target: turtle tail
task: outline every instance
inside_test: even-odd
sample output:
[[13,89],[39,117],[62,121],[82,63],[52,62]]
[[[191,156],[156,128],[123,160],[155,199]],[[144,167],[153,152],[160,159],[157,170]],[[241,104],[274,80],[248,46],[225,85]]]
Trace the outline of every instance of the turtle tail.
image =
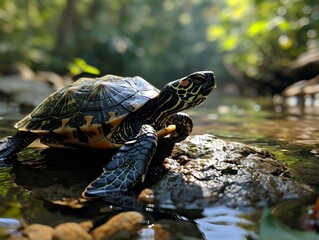
[[37,138],[37,134],[30,132],[19,132],[14,135],[0,140],[0,166],[5,164],[5,160],[10,158],[12,157],[30,144]]

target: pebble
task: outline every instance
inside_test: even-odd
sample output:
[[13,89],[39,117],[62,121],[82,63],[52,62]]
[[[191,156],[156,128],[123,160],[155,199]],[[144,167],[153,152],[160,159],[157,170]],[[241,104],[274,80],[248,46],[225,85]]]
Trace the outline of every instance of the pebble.
[[95,240],[118,239],[129,239],[133,237],[138,235],[138,231],[144,226],[145,222],[144,218],[142,214],[134,211],[127,212],[123,212],[116,215],[110,219],[104,224],[93,230],[92,234]]
[[89,232],[93,227],[93,222],[88,220],[89,221],[82,222],[78,224],[86,231]]
[[163,228],[161,224],[155,224],[153,225],[154,233],[154,239],[157,240],[167,240],[171,238],[171,234]]
[[[15,233],[11,235],[9,236],[11,237],[5,238],[3,239],[9,240],[30,240],[26,237],[21,235],[22,234],[17,234]],[[2,239],[1,237],[3,236],[0,236],[0,239]]]
[[52,227],[40,224],[31,224],[24,229],[23,234],[30,240],[51,240],[53,235],[53,231],[54,231]]
[[138,198],[139,200],[145,203],[150,204],[154,203],[154,194],[152,190],[148,188],[146,188],[139,194]]
[[55,240],[93,240],[92,236],[84,229],[82,228],[80,224],[73,222],[67,222],[58,225],[54,228],[53,237],[52,239]]

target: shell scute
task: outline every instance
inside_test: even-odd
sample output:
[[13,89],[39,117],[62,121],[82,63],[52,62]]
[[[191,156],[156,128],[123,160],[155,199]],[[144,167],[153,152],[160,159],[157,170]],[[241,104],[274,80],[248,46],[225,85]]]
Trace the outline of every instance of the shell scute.
[[93,79],[91,78],[82,78],[70,85],[52,94],[45,100],[29,115],[14,125],[20,130],[38,132],[47,132],[55,130],[61,134],[67,133],[67,135],[73,134],[73,130],[79,127],[83,130],[90,130],[95,129],[103,124],[109,128],[117,126],[127,115],[143,106],[149,100],[158,96],[159,90],[140,77],[136,77],[130,78],[111,75],[107,75],[100,78]]

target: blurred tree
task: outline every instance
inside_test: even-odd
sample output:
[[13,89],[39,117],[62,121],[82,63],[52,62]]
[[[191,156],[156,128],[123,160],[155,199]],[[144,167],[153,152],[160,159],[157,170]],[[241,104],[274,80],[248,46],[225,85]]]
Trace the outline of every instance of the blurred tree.
[[13,63],[18,62],[23,62],[29,65],[44,65],[49,64],[50,56],[50,51],[52,51],[54,40],[53,34],[56,30],[56,22],[57,18],[56,14],[61,10],[64,2],[58,1],[52,1],[46,2],[42,1],[30,0],[25,1],[21,0],[14,1],[4,0],[0,2],[0,72],[10,72]]
[[[150,3],[146,1],[138,0],[131,1],[123,0],[111,0],[107,1],[97,0],[54,0],[47,2],[34,0],[20,1],[3,0],[0,4],[0,71],[3,73],[8,71],[14,62],[23,62],[35,69],[49,69],[64,75],[68,70],[69,63],[76,57],[83,59],[89,64],[99,68],[103,74],[110,73],[124,75],[141,75],[158,85],[162,85],[174,78],[182,76],[196,70],[213,69],[219,69],[220,75],[225,74],[221,60],[221,53],[217,53],[215,44],[208,42],[206,38],[207,16],[205,10],[210,1],[193,0],[183,1],[158,1]],[[218,12],[215,7],[213,11]]]
[[289,71],[291,71],[288,67],[292,60],[309,49],[319,47],[319,27],[318,23],[319,17],[319,1],[309,0],[232,0],[226,0],[224,6],[219,13],[219,21],[212,24],[207,30],[207,39],[213,42],[219,41],[219,47],[225,54],[224,59],[227,67],[237,79],[251,79],[252,81],[246,81],[246,87],[242,89],[254,89],[267,92],[280,92],[285,85],[292,81]]
[[75,58],[82,59],[89,66],[93,66],[101,70],[101,74],[140,75],[160,86],[173,79],[198,70],[214,70],[219,80],[219,86],[230,81],[229,71],[233,77],[245,80],[240,83],[241,89],[257,89],[257,91],[276,91],[286,84],[281,81],[274,81],[280,75],[285,77],[285,70],[291,60],[311,47],[318,46],[318,34],[319,4],[312,0],[229,0],[225,1],[197,0],[174,1],[118,0],[53,0],[49,1],[27,0],[1,0],[0,5],[0,73],[8,73],[13,63],[18,62],[25,63],[35,70],[43,69],[65,74],[69,72]]
[[94,1],[96,8],[95,13],[92,18],[87,18],[86,24],[81,26],[83,30],[82,34],[78,34],[77,40],[82,50],[80,57],[91,60],[89,62],[98,67],[105,73],[110,72],[117,74],[128,75],[140,75],[154,82],[159,82],[158,85],[162,85],[173,78],[180,77],[193,71],[207,69],[213,69],[220,68],[221,75],[224,72],[221,60],[221,53],[218,53],[215,48],[217,44],[213,44],[207,41],[206,36],[206,30],[207,24],[204,12],[205,7],[209,1],[200,1],[196,0],[182,1],[174,1],[154,2],[150,4],[145,1],[125,1],[112,0],[108,1]]
[[72,30],[73,24],[74,26],[75,4],[76,4],[75,0],[67,0],[67,2],[64,10],[62,14],[60,23],[59,24],[59,28],[57,33],[55,49],[58,52],[65,48],[66,43],[68,35]]

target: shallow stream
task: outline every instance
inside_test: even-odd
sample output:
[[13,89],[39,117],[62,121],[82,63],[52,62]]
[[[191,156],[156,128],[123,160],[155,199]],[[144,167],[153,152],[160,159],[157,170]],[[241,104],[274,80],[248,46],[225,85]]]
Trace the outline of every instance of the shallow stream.
[[[221,97],[217,95],[213,96],[202,106],[188,112],[194,121],[194,126],[193,134],[200,134],[209,133],[228,141],[236,141],[260,147],[268,150],[291,167],[297,179],[318,189],[319,183],[319,108],[304,108],[299,106],[289,107],[274,104],[272,99],[260,99],[225,97]],[[37,193],[32,192],[29,187],[23,184],[23,179],[17,179],[18,172],[8,168],[2,168],[0,172],[0,238],[2,232],[14,231],[19,223],[15,222],[15,218],[31,223],[35,222],[52,225],[67,221],[82,221],[91,217],[66,211],[57,211],[39,197]],[[224,206],[211,206],[192,219],[188,216],[187,222],[182,215],[180,221],[174,221],[161,217],[160,222],[170,226],[175,232],[173,236],[179,239],[190,237],[189,239],[257,239],[260,225],[261,209],[231,209]],[[304,229],[300,221],[311,207],[312,200],[297,199],[289,204],[277,205],[277,217],[293,229]],[[4,137],[13,133],[13,124],[23,116],[15,113],[0,117],[0,137]],[[154,232],[150,226],[141,231],[139,239],[154,239]],[[28,177],[35,178],[32,171],[23,175],[26,181]],[[290,209],[296,209],[300,203],[300,212],[291,212]],[[71,163],[69,170],[73,168]],[[42,181],[38,177],[36,181]],[[189,227],[191,221],[193,227]],[[41,161],[38,166],[41,168]]]

